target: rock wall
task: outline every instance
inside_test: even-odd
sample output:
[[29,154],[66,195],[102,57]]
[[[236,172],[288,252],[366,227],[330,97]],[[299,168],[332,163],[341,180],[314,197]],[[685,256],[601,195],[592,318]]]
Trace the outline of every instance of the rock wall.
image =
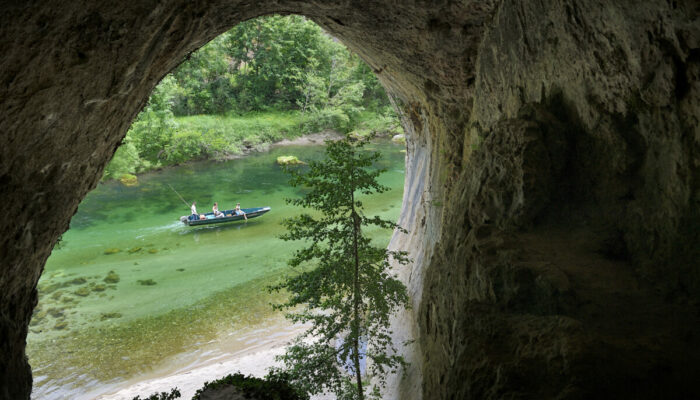
[[419,318],[425,398],[698,398],[698,373],[688,366],[697,365],[698,289],[698,187],[700,88],[698,81],[700,26],[698,2],[650,2],[640,3],[581,1],[504,1],[500,3],[478,49],[473,105],[464,138],[452,141],[443,168],[447,165],[443,189],[433,196],[445,200],[439,239],[426,270]]
[[10,219],[0,240],[0,399],[29,398],[32,377],[24,352],[28,324],[36,299],[36,285],[48,255],[87,192],[96,186],[104,167],[155,84],[191,52],[240,21],[273,12],[303,14],[313,19],[357,52],[371,65],[394,99],[408,133],[407,175],[401,224],[411,230],[408,236],[395,236],[390,246],[410,250],[415,263],[401,273],[413,296],[413,308],[396,317],[397,339],[414,341],[405,351],[412,364],[405,379],[393,378],[388,398],[588,397],[654,397],[661,394],[695,395],[698,334],[698,177],[700,42],[698,4],[690,0],[656,0],[638,4],[586,0],[394,2],[388,1],[302,1],[171,0],[124,3],[101,1],[71,4],[55,1],[1,2],[0,58],[0,201]]

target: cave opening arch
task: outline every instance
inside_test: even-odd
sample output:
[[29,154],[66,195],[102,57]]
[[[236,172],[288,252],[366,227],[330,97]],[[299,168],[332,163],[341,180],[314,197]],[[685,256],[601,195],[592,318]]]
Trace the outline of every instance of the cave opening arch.
[[[18,240],[12,247],[23,251],[12,251],[6,261],[11,268],[3,276],[5,313],[3,343],[6,355],[2,380],[5,398],[27,398],[31,385],[31,374],[24,355],[24,344],[31,311],[36,302],[36,284],[54,243],[65,230],[80,201],[97,183],[105,164],[117,148],[131,121],[142,107],[155,84],[191,52],[239,22],[259,16],[274,13],[305,15],[339,38],[368,62],[385,86],[404,104],[412,104],[413,118],[403,120],[409,134],[409,146],[413,148],[411,123],[425,117],[418,104],[426,99],[412,97],[422,92],[423,79],[416,71],[404,71],[413,63],[397,56],[384,60],[388,47],[398,46],[398,37],[390,23],[376,24],[380,10],[365,10],[353,5],[321,7],[295,2],[290,6],[273,2],[254,5],[220,3],[198,7],[191,4],[175,2],[150,9],[136,7],[120,10],[97,7],[71,11],[70,19],[61,27],[39,6],[31,15],[20,9],[9,10],[29,19],[26,29],[31,32],[39,27],[42,43],[31,48],[38,53],[15,54],[17,63],[4,70],[8,81],[6,101],[9,119],[31,121],[28,125],[15,127],[24,134],[20,143],[13,137],[6,137],[3,171],[4,197],[8,204],[32,203],[42,212],[23,215],[18,206],[19,218],[28,218],[26,223],[5,238]],[[56,151],[29,154],[24,144],[37,142]],[[366,31],[368,27],[381,28],[384,40]],[[424,172],[425,154],[412,163]],[[421,183],[413,189],[414,196],[423,192]],[[121,18],[124,12],[132,12],[131,18]],[[25,58],[28,68],[19,68]],[[400,78],[404,73],[415,80]],[[12,34],[20,34],[14,25]],[[51,54],[43,52],[52,46]],[[424,15],[413,15],[422,20]]]
[[[29,398],[32,376],[24,354],[27,326],[36,302],[36,284],[50,251],[87,192],[95,186],[104,167],[155,84],[186,55],[240,21],[271,13],[305,15],[362,56],[399,101],[409,144],[402,222],[411,232],[410,238],[395,237],[391,245],[412,249],[415,262],[408,274],[415,308],[398,321],[417,342],[418,375],[399,396],[406,398],[497,397],[523,393],[539,397],[579,398],[603,393],[616,397],[652,397],[661,393],[697,398],[697,373],[682,366],[698,365],[697,336],[683,330],[698,326],[695,300],[700,292],[697,188],[699,180],[695,163],[698,132],[700,13],[696,2],[655,0],[633,6],[614,2],[550,0],[526,3],[504,0],[400,4],[383,0],[310,2],[286,0],[257,2],[216,0],[201,2],[174,0],[159,3],[66,5],[55,1],[2,5],[6,22],[0,27],[0,107],[3,132],[0,138],[0,202],[12,219],[0,240],[0,290],[0,399]],[[624,259],[610,269],[633,271],[632,277],[650,277],[687,319],[665,331],[631,340],[621,329],[606,337],[589,334],[585,328],[598,322],[566,314],[566,307],[585,312],[585,303],[558,296],[559,291],[577,294],[575,274],[537,272],[530,266],[556,262],[547,256],[537,260],[508,258],[527,251],[527,237],[502,234],[512,228],[527,231],[543,217],[536,200],[561,200],[560,177],[571,178],[585,195],[574,209],[587,211],[584,220],[596,221],[611,240],[603,253]],[[554,100],[564,105],[565,116],[550,106]],[[639,382],[653,382],[635,391],[624,391]],[[660,327],[664,324],[647,318],[642,324]],[[592,276],[590,283],[604,283],[606,278]],[[663,347],[674,350],[671,357],[663,354]],[[616,304],[613,295],[600,301]],[[552,230],[543,237],[557,238]]]

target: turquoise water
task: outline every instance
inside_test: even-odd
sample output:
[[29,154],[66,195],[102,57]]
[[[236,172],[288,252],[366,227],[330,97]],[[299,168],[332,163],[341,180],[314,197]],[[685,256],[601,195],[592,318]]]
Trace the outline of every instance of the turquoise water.
[[[96,385],[119,382],[144,372],[171,356],[187,351],[219,335],[259,323],[272,315],[269,303],[278,300],[280,295],[267,293],[266,286],[277,281],[288,269],[286,261],[298,245],[277,239],[283,231],[280,221],[301,211],[286,204],[284,198],[300,195],[298,190],[287,186],[287,178],[274,161],[279,155],[294,155],[303,160],[318,159],[323,155],[321,146],[288,146],[222,163],[202,162],[168,169],[139,177],[139,186],[127,187],[118,182],[103,183],[85,198],[60,243],[50,256],[39,284],[40,301],[30,326],[27,351],[34,373],[36,398],[62,398],[69,394],[75,398]],[[404,155],[401,146],[382,142],[370,146],[382,152],[381,166],[388,170],[379,180],[392,190],[363,199],[367,214],[397,220],[400,210],[404,177]],[[250,221],[190,228],[178,221],[180,216],[189,214],[189,209],[167,185],[171,185],[188,201],[196,200],[199,213],[208,212],[216,200],[220,209],[231,209],[239,201],[242,207],[271,206],[271,212]],[[380,244],[387,244],[392,232],[379,230],[367,232]]]

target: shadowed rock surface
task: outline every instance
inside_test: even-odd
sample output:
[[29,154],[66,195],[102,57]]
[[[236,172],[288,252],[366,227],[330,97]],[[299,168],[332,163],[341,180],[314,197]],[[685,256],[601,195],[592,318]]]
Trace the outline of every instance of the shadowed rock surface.
[[0,30],[0,200],[7,220],[0,242],[0,399],[29,398],[32,376],[24,354],[27,327],[37,299],[36,285],[47,257],[86,193],[93,187],[155,84],[194,50],[242,20],[273,12],[304,14],[318,23],[366,59],[393,97],[407,133],[407,174],[401,223],[411,233],[394,237],[390,246],[409,250],[415,263],[401,273],[413,296],[414,308],[396,317],[396,338],[415,340],[405,351],[412,364],[406,380],[392,379],[387,398],[700,398],[700,309],[700,203],[700,3],[692,0],[631,2],[580,0],[419,2],[361,1],[168,1],[154,2],[3,2]]

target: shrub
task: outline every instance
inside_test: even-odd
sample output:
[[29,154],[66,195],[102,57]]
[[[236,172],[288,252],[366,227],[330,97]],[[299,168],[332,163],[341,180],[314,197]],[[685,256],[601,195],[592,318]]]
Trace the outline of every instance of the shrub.
[[181,394],[178,388],[173,388],[170,393],[164,392],[159,393],[155,393],[143,399],[139,396],[134,397],[132,400],[172,400],[180,398]]
[[250,376],[246,376],[240,373],[231,374],[212,382],[205,382],[204,386],[195,393],[192,400],[200,400],[203,393],[209,389],[216,389],[225,386],[230,385],[239,389],[246,398],[252,398],[258,400],[308,400],[309,397],[290,384],[288,380],[284,374],[269,376],[265,379],[258,378]]

